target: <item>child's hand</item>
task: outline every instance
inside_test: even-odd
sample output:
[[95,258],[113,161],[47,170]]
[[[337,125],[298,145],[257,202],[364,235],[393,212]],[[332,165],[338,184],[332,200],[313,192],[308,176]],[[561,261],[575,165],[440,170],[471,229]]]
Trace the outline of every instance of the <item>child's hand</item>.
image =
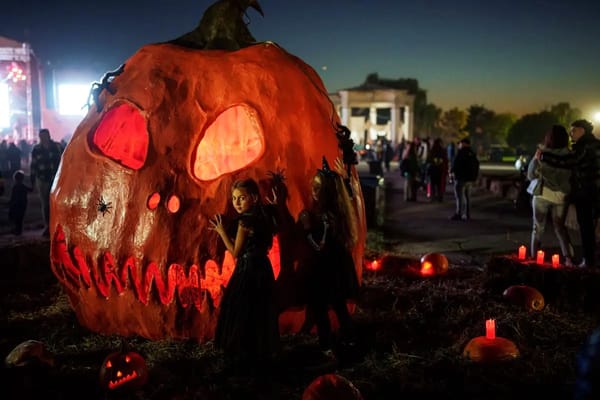
[[225,230],[222,222],[222,218],[220,214],[216,214],[214,218],[208,222],[212,225],[208,228],[215,231],[221,236],[225,235]]
[[271,188],[272,198],[270,198],[267,196],[265,200],[270,205],[276,205],[277,203],[277,197],[276,190],[273,188],[272,190]]

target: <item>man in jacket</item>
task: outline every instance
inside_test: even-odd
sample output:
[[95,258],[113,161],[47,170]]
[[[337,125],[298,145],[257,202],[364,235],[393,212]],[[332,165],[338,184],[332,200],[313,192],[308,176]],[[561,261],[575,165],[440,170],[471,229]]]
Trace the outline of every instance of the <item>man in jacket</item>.
[[41,206],[46,228],[43,233],[45,237],[49,236],[49,204],[50,190],[61,159],[63,149],[61,145],[50,138],[50,133],[48,129],[41,129],[39,132],[40,143],[34,146],[31,155],[30,176],[32,186],[37,185],[41,202]]
[[562,158],[544,151],[539,154],[540,159],[548,163],[559,167],[572,169],[570,201],[575,206],[581,239],[583,259],[578,267],[594,267],[596,262],[596,246],[595,229],[600,210],[600,142],[593,134],[593,125],[584,118],[573,122],[570,128],[570,135],[574,143],[572,147],[573,153]]
[[472,185],[477,179],[479,172],[479,161],[475,153],[471,148],[469,138],[464,138],[459,143],[458,149],[451,168],[451,173],[454,183],[454,191],[456,203],[456,208],[455,213],[449,218],[452,220],[470,220],[470,196]]

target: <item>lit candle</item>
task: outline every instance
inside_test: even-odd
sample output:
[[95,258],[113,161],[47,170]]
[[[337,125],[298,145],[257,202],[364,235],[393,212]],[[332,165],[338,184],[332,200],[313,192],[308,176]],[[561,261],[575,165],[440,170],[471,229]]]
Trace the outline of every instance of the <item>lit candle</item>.
[[486,321],[486,338],[489,339],[495,339],[495,320],[493,319],[489,319],[487,320]]
[[536,263],[539,264],[543,264],[544,262],[544,251],[540,250],[537,251],[537,256]]
[[518,259],[521,260],[525,260],[526,258],[526,250],[527,252],[526,246],[522,245],[518,248]]
[[560,262],[560,258],[559,254],[553,254],[552,257],[552,267],[557,268],[559,267]]

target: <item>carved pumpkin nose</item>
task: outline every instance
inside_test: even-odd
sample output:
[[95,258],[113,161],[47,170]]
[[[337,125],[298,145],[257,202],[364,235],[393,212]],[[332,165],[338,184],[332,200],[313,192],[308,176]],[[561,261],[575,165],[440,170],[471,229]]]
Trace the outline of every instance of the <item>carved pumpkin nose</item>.
[[104,116],[92,136],[92,142],[99,152],[127,167],[132,169],[137,170],[143,166],[145,162],[148,149],[149,137],[146,125],[146,120],[137,108],[127,103],[123,103],[109,110]]
[[221,113],[207,129],[204,136],[197,146],[192,157],[192,172],[196,178],[203,181],[212,180],[229,173],[242,169],[255,161],[264,153],[264,133],[257,114],[255,110],[246,105],[238,105],[230,108]]

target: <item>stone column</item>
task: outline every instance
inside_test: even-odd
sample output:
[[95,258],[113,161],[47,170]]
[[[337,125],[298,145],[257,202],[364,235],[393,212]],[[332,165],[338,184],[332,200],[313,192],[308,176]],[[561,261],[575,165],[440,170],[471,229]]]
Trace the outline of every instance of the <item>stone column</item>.
[[405,104],[404,109],[404,130],[406,137],[407,140],[412,140],[414,137],[413,126],[414,128],[414,114],[411,106]]
[[377,109],[376,107],[370,106],[369,117],[370,126],[369,133],[369,139],[373,139],[373,131],[375,128],[377,124]]
[[398,129],[399,123],[398,119],[400,110],[399,109],[395,102],[391,105],[390,113],[391,127],[391,133],[390,138],[392,142],[392,143],[396,144],[400,142],[401,138],[398,137]]
[[350,121],[351,112],[349,111],[351,110],[350,108],[346,106],[342,106],[341,109],[341,122],[343,126],[349,127]]

